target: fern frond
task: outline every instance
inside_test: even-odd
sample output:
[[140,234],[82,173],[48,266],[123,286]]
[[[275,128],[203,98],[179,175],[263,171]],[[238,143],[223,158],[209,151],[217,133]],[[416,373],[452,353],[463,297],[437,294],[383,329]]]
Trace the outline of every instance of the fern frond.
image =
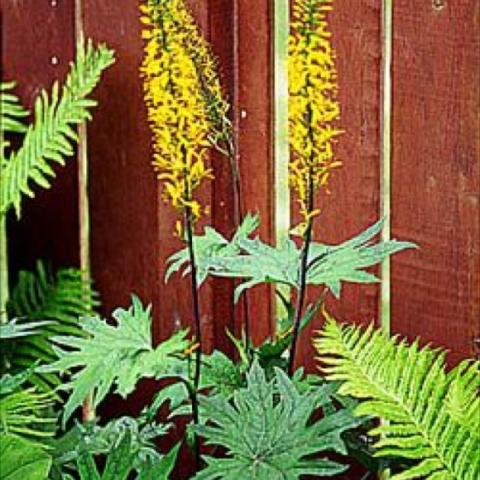
[[24,133],[27,129],[21,119],[28,116],[29,112],[23,108],[17,96],[10,92],[16,86],[15,82],[0,82],[0,164],[3,163],[4,152],[5,148],[9,146],[9,142],[5,139],[5,134],[10,133]]
[[5,434],[9,433],[28,438],[37,437],[47,437],[52,436],[54,432],[52,427],[56,422],[56,418],[51,415],[49,410],[52,405],[52,394],[37,393],[33,388],[12,392],[6,395],[0,395],[0,433]]
[[[72,144],[79,141],[74,126],[92,118],[88,110],[98,102],[87,98],[98,82],[102,71],[114,62],[113,52],[102,45],[96,49],[90,40],[86,46],[79,44],[76,62],[71,64],[70,72],[61,91],[58,82],[54,83],[49,96],[44,89],[36,99],[34,109],[34,121],[27,129],[22,146],[0,165],[0,214],[4,214],[12,205],[19,217],[21,201],[24,195],[33,197],[32,182],[44,188],[50,188],[49,177],[54,177],[53,163],[64,165],[66,157],[73,155],[74,150]],[[13,125],[18,131],[19,125]]]
[[87,335],[83,338],[76,336],[58,336],[53,338],[55,352],[59,359],[48,366],[42,367],[38,371],[49,373],[76,370],[69,381],[62,388],[71,392],[63,413],[63,423],[68,420],[76,408],[80,406],[89,392],[93,392],[92,404],[95,409],[114,385],[116,393],[124,397],[132,392],[138,380],[143,377],[160,378],[164,376],[176,376],[183,368],[184,362],[179,358],[191,343],[186,339],[187,331],[180,331],[154,349],[152,344],[150,307],[145,309],[137,296],[132,296],[132,306],[129,310],[117,309],[113,314],[116,324],[110,325],[98,318],[86,318],[82,320],[82,327]]
[[52,414],[50,408],[53,402],[53,398],[51,394],[40,393],[36,392],[34,388],[26,389],[22,388],[33,372],[33,367],[16,375],[5,374],[0,377],[0,433],[4,435],[9,433],[28,438],[45,437],[51,436],[54,434],[56,419]]
[[446,400],[447,407],[451,415],[462,425],[469,430],[476,439],[480,450],[480,398],[479,394],[480,390],[479,362],[468,360],[462,362],[454,369],[449,373],[450,385]]
[[[50,363],[57,359],[49,339],[56,335],[84,336],[84,333],[80,325],[80,317],[93,316],[95,307],[99,305],[97,292],[92,288],[92,282],[84,279],[80,270],[72,268],[64,268],[53,274],[47,269],[42,261],[37,261],[36,272],[20,271],[17,285],[13,288],[9,304],[9,309],[12,316],[23,318],[26,326],[30,325],[36,327],[30,336],[19,339],[14,343],[11,357],[9,361],[13,368],[22,369],[30,366],[39,360],[45,363]],[[35,373],[31,378],[31,383],[42,391],[48,391],[60,384],[60,380],[57,375]],[[22,320],[18,326],[23,326]]]
[[[399,474],[393,475],[392,480],[404,480],[418,478],[430,480],[476,480],[480,475],[480,458],[478,454],[478,434],[474,435],[462,419],[466,420],[465,413],[476,407],[473,392],[479,380],[478,363],[467,368],[465,364],[448,375],[445,369],[445,352],[428,347],[420,348],[418,341],[410,345],[398,338],[390,338],[380,330],[376,330],[371,326],[364,331],[359,326],[342,326],[329,317],[315,344],[328,379],[343,382],[338,392],[363,400],[355,412],[359,415],[377,416],[387,421],[372,431],[371,435],[381,435],[376,445],[379,456],[395,456],[418,461],[417,465]],[[466,389],[467,393],[462,399],[461,388]]]

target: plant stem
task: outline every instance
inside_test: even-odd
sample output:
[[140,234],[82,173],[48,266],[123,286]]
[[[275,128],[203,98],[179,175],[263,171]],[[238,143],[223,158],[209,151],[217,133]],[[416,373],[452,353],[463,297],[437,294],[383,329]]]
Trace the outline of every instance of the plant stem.
[[202,348],[201,321],[200,312],[198,289],[196,260],[195,255],[193,239],[192,213],[190,208],[186,206],[185,213],[185,226],[187,238],[187,244],[189,255],[191,270],[191,287],[192,301],[195,335],[198,346],[196,350],[196,356],[194,376],[194,385],[196,390],[198,389],[200,378],[200,371]]
[[[313,223],[313,219],[309,216],[306,227],[300,259],[300,272],[299,287],[294,318],[294,323],[292,335],[292,341],[290,349],[288,372],[289,376],[293,375],[296,352],[305,298],[307,283],[308,261],[310,246],[312,238]],[[309,179],[308,200],[307,213],[310,215],[313,211],[314,201],[313,172],[310,172]]]
[[[79,231],[79,246],[80,268],[82,275],[82,279],[85,283],[85,291],[89,290],[87,283],[91,278],[90,243],[90,222],[89,207],[88,184],[88,167],[87,144],[87,128],[85,122],[78,126],[77,166],[78,176]],[[83,44],[84,40],[83,11],[83,4],[82,0],[75,0],[74,6],[75,8],[75,35],[77,45]],[[95,410],[93,406],[93,394],[91,391],[87,396],[82,406],[82,419],[84,423],[91,422],[95,419]],[[88,293],[84,300],[89,301]]]
[[[185,225],[191,270],[191,288],[195,335],[198,346],[195,352],[195,363],[193,389],[188,387],[192,405],[192,414],[194,425],[198,425],[198,404],[197,395],[200,382],[201,364],[202,346],[201,323],[199,300],[197,276],[197,270],[193,239],[193,225],[192,213],[190,207],[185,207]],[[200,447],[197,436],[195,434],[194,447],[196,464],[198,469],[200,463]]]
[[[199,415],[198,402],[197,391],[195,387],[191,385],[189,381],[181,378],[181,381],[185,386],[187,390],[192,408],[192,417],[194,425],[199,425]],[[195,463],[196,471],[200,470],[201,459],[198,438],[196,432],[193,439],[195,456]]]
[[6,223],[6,214],[0,214],[0,323],[4,324],[8,322],[7,309],[7,304],[9,296],[9,285],[8,262],[7,236]]

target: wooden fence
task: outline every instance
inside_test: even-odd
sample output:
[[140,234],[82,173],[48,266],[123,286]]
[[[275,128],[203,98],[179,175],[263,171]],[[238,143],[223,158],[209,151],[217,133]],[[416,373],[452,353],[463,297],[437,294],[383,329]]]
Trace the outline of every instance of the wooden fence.
[[[335,243],[355,234],[379,218],[385,198],[384,166],[390,166],[391,236],[416,242],[421,248],[394,256],[391,269],[391,330],[413,338],[420,334],[424,340],[448,347],[452,361],[479,353],[474,341],[480,337],[479,202],[480,131],[479,127],[480,3],[476,0],[394,0],[392,29],[382,20],[392,4],[387,0],[337,0],[331,18],[337,52],[344,133],[337,151],[345,166],[332,177],[331,194],[325,198],[316,238]],[[18,91],[28,107],[41,87],[50,85],[53,79],[63,77],[74,54],[76,20],[82,15],[85,34],[114,48],[118,59],[95,94],[100,102],[88,131],[93,276],[101,293],[105,314],[115,306],[128,304],[131,291],[153,303],[155,338],[163,338],[180,325],[189,325],[191,316],[187,284],[177,278],[166,286],[163,281],[165,259],[182,245],[172,234],[175,214],[159,200],[159,187],[151,168],[150,138],[138,69],[143,54],[136,0],[1,0],[1,44],[2,78],[19,80]],[[191,7],[219,59],[226,88],[232,101],[246,208],[262,215],[261,238],[275,241],[275,167],[274,0],[190,0]],[[29,267],[37,257],[53,260],[54,265],[78,265],[77,169],[73,161],[59,175],[52,191],[40,192],[36,202],[26,202],[22,222],[10,222],[10,247],[14,268]],[[202,287],[202,320],[210,346],[231,350],[224,334],[225,326],[236,330],[231,282],[218,280]],[[341,319],[364,323],[379,318],[380,286],[347,285],[340,302],[331,301],[331,309]],[[216,180],[203,191],[204,200],[211,205],[211,223],[228,236],[232,231],[232,191],[228,164],[220,158],[213,158]],[[261,286],[249,294],[249,313],[257,342],[272,332],[274,311],[271,289]],[[313,354],[306,331],[298,358],[313,368]],[[388,68],[388,38],[392,39],[392,69]],[[316,318],[310,331],[320,328],[321,318]],[[387,88],[391,79],[391,97]]]

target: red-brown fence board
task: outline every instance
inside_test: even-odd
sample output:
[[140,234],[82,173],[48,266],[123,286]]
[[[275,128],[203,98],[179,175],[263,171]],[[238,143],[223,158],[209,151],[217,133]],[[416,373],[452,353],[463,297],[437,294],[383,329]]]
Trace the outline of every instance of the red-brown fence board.
[[[17,81],[17,86],[15,92],[20,96],[25,107],[32,109],[34,100],[42,88],[50,88],[54,80],[64,78],[74,51],[73,33],[74,17],[73,2],[58,2],[54,5],[49,1],[42,1],[41,9],[38,0],[23,0],[11,1],[1,0],[0,30],[1,34],[1,79]],[[22,201],[22,213],[20,222],[11,213],[9,224],[9,247],[12,271],[22,268],[33,269],[37,258],[49,260],[55,267],[78,264],[78,227],[76,169],[74,163],[70,162],[67,168],[55,168],[57,178],[51,183],[55,186],[47,191],[36,191],[36,198]]]
[[452,362],[474,353],[473,340],[480,335],[479,232],[479,177],[480,139],[479,110],[480,60],[479,1],[438,2],[437,8],[430,2],[399,0],[394,3],[393,125],[393,157],[392,206],[393,234],[397,237],[415,241],[421,250],[402,253],[395,258],[392,274],[392,329],[413,338],[419,334],[424,340],[450,348]]
[[[273,30],[272,14],[273,4],[268,0],[236,0],[236,21],[237,39],[236,76],[235,119],[237,130],[239,150],[239,166],[242,179],[242,191],[246,211],[257,212],[261,219],[259,234],[264,241],[273,241],[273,174],[272,124],[271,115],[273,108],[272,100],[273,76],[272,41],[271,34]],[[249,316],[252,326],[252,334],[254,341],[259,342],[272,333],[272,289],[264,285],[253,288],[248,292]]]

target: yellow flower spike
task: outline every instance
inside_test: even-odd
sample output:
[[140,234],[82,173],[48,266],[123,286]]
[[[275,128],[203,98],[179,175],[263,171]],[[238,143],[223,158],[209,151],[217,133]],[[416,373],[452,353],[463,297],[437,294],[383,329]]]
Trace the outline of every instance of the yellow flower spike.
[[205,164],[211,144],[209,140],[216,128],[212,114],[212,105],[215,105],[215,112],[227,113],[228,107],[221,94],[220,82],[215,68],[216,64],[205,41],[201,36],[196,25],[183,0],[143,0],[140,19],[144,27],[142,37],[145,41],[143,62],[140,71],[144,85],[144,97],[147,108],[148,120],[152,131],[154,159],[152,163],[164,187],[162,196],[175,208],[183,213],[186,208],[190,209],[193,219],[197,220],[205,210],[195,198],[195,190],[206,180],[213,178],[211,170]]
[[326,188],[331,169],[339,167],[341,163],[334,158],[333,141],[343,132],[333,125],[340,119],[340,106],[337,98],[337,75],[335,63],[335,53],[330,41],[331,34],[328,28],[327,15],[332,9],[332,0],[297,0],[293,9],[293,18],[289,44],[289,140],[291,149],[290,172],[290,183],[297,196],[305,224],[313,217],[307,207],[309,196],[320,188]]

